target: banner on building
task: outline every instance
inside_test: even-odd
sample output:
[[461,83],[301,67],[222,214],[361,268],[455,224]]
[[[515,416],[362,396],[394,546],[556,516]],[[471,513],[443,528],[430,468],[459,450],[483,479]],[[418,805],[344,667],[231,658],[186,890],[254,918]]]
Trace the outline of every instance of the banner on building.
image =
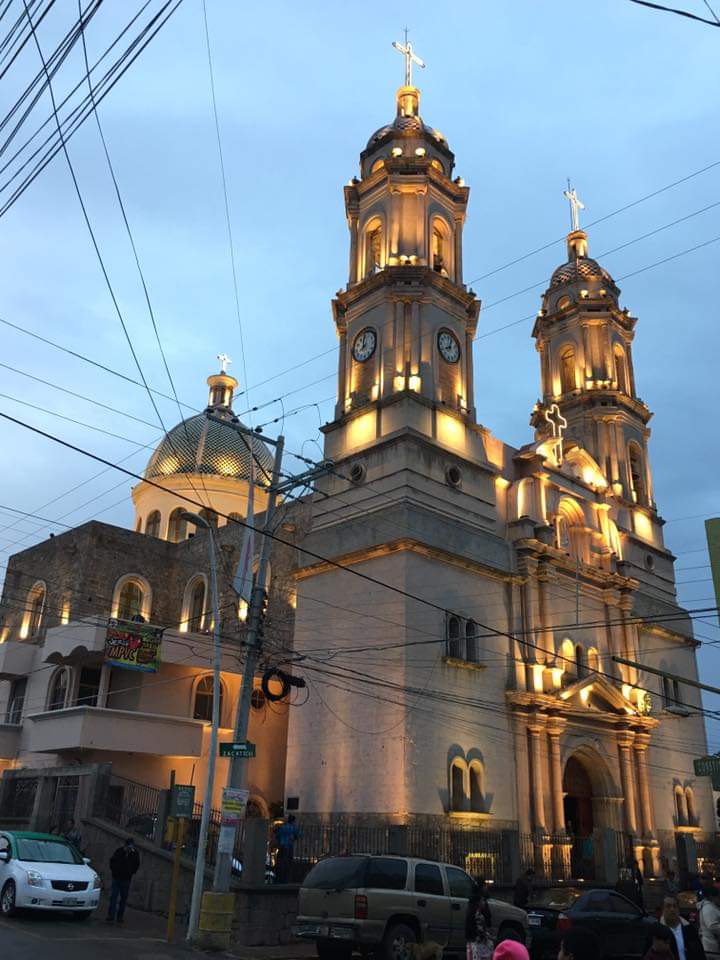
[[164,629],[148,624],[125,620],[110,619],[107,626],[105,649],[105,662],[116,667],[147,672],[157,672],[160,665],[160,649]]

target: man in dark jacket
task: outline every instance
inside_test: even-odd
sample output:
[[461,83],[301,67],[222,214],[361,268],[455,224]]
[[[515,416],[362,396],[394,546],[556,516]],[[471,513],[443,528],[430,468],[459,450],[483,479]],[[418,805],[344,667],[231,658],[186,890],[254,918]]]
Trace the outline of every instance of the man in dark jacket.
[[534,868],[528,868],[523,875],[518,878],[515,885],[513,902],[515,906],[525,909],[531,898],[535,873]]
[[128,838],[123,846],[119,847],[113,854],[110,860],[110,868],[112,876],[112,885],[107,918],[107,922],[113,922],[122,923],[132,877],[138,871],[140,863],[139,855],[132,838]]
[[674,895],[665,895],[663,902],[660,923],[668,928],[673,935],[673,941],[671,945],[672,955],[678,960],[705,960],[706,955],[699,937],[696,927],[683,919],[680,915],[678,898]]

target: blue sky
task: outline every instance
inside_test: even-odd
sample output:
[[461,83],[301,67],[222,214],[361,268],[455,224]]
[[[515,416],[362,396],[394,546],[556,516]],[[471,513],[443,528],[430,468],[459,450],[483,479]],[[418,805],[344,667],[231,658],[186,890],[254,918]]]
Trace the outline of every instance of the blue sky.
[[[563,259],[568,213],[562,190],[569,175],[586,205],[587,223],[720,159],[716,98],[719,30],[619,0],[419,3],[366,2],[360,6],[323,2],[252,4],[207,0],[236,255],[251,402],[260,406],[283,394],[285,412],[317,402],[284,420],[289,449],[298,451],[331,416],[336,364],[333,353],[301,367],[302,361],[335,345],[329,299],[347,280],[347,240],[342,191],[371,132],[391,118],[403,63],[391,46],[405,25],[428,68],[419,74],[423,117],[446,134],[471,193],[464,247],[465,278],[468,282],[554,239],[552,247],[472,285],[487,305],[536,283],[540,286],[481,312],[480,334],[534,313],[546,278]],[[200,0],[188,0],[99,108],[180,399],[201,408],[218,352],[231,354],[234,374],[245,382],[231,277]],[[651,462],[669,547],[677,553],[681,596],[689,605],[708,606],[712,592],[700,516],[720,513],[716,481],[720,459],[714,415],[718,407],[717,243],[620,282],[623,302],[639,317],[634,355],[638,392],[654,411]],[[59,155],[2,220],[0,316],[132,375],[137,375],[92,250],[64,160]],[[101,468],[5,422],[0,427],[5,459],[0,502],[74,524],[94,516],[123,525],[131,523],[130,483],[109,472],[65,495]],[[590,229],[590,251],[618,278],[720,234],[719,206],[604,258],[606,251],[720,200],[720,166]],[[94,125],[90,120],[71,142],[69,151],[148,382],[162,391],[168,387]],[[113,414],[2,369],[0,408],[103,455],[141,470],[148,456],[134,445],[153,443],[161,429]],[[506,441],[519,445],[531,438],[528,416],[538,393],[538,366],[528,320],[475,344],[477,417]],[[3,362],[152,422],[156,420],[144,391],[1,326]],[[103,48],[137,4],[107,4],[87,31],[91,54]],[[2,82],[3,114],[39,62],[30,45]],[[48,534],[48,526],[25,521],[0,532],[0,558]],[[76,13],[75,0],[60,0],[38,33],[46,49]],[[115,440],[5,398],[31,403],[129,438]],[[82,72],[79,49],[58,77],[59,92]],[[717,649],[711,645],[700,655],[707,678],[717,674]],[[254,422],[270,421],[284,412],[278,403],[264,406]],[[167,426],[179,419],[173,402],[159,402]],[[700,634],[718,639],[713,623],[696,625]],[[687,8],[706,16],[701,0],[684,0]]]

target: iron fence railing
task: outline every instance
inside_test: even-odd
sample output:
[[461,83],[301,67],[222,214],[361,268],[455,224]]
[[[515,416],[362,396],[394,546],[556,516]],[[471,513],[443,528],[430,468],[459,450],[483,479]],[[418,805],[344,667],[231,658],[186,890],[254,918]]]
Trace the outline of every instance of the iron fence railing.
[[148,840],[158,840],[162,825],[163,809],[163,793],[160,789],[112,774],[99,776],[95,797],[93,811],[95,816],[109,821]]

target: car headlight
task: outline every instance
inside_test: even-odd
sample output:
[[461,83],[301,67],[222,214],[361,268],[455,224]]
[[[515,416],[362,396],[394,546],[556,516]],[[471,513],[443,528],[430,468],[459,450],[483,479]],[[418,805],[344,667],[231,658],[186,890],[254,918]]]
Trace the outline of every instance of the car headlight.
[[95,873],[93,879],[93,889],[98,889],[102,888],[102,881],[99,875]]
[[45,879],[43,875],[34,870],[27,870],[27,881],[29,885],[34,886],[42,886]]

